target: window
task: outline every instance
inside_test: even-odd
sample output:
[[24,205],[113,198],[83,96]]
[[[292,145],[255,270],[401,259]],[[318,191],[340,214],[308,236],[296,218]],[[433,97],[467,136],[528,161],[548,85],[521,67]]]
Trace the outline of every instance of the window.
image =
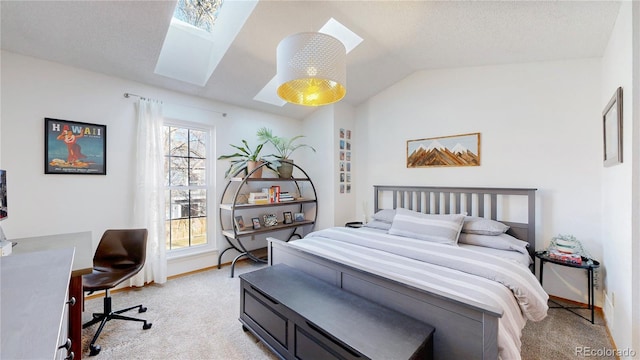
[[220,9],[224,0],[179,0],[176,6],[173,17],[208,32],[212,32],[215,23]]
[[209,132],[205,130],[183,126],[165,125],[164,130],[165,179],[165,194],[166,244],[167,250],[185,249],[208,244],[207,231],[207,174],[207,161]]
[[204,87],[241,29],[259,1],[231,1],[223,5],[223,0],[178,0],[159,55],[154,72],[160,75],[199,86]]

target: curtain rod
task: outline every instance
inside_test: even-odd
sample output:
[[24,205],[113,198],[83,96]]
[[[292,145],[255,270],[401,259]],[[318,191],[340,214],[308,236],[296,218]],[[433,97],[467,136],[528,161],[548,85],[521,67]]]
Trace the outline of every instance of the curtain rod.
[[[212,112],[220,114],[224,117],[226,117],[228,113],[224,112],[219,112],[214,110],[203,108],[193,106],[189,105],[176,104],[176,105],[188,107]],[[136,97],[137,97],[144,100],[148,100],[148,98],[136,94],[125,92],[124,95],[125,98]]]
[[125,92],[124,95],[125,98],[136,97],[137,97],[141,99],[146,100],[147,98],[141,96],[136,94],[130,93]]

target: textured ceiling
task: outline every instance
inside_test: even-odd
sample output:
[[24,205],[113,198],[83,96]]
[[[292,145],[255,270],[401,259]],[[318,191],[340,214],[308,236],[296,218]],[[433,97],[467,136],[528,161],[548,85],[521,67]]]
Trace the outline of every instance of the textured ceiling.
[[295,118],[307,116],[314,109],[295,105],[275,106],[252,100],[255,96],[275,74],[276,64],[275,51],[280,40],[293,33],[318,30],[331,16],[348,27],[365,40],[348,55],[346,102],[355,106],[417,70],[596,57],[602,56],[614,24],[620,4],[614,1],[301,1],[260,1],[206,85],[202,87],[167,78],[153,73],[174,9],[175,1],[12,1],[2,0],[0,4],[1,21],[0,26],[2,49],[245,107]]

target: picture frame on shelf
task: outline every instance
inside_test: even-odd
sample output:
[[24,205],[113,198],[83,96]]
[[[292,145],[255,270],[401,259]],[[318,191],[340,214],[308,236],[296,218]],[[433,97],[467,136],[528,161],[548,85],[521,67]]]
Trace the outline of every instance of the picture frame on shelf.
[[278,224],[278,222],[277,218],[275,214],[267,214],[263,215],[264,226],[267,227],[269,227],[274,226]]
[[259,229],[260,229],[261,225],[260,226],[260,221],[258,217],[254,217],[256,218],[252,218],[252,225],[254,230]]
[[294,214],[294,221],[296,222],[300,222],[305,221],[305,218],[304,213],[300,212]]
[[292,212],[288,211],[287,212],[283,212],[283,223],[285,224],[289,224],[293,223],[293,221]]
[[623,143],[622,139],[623,125],[623,120],[622,87],[618,87],[607,105],[603,111],[603,139],[604,143],[603,154],[604,166],[607,167],[622,163],[623,161]]
[[235,225],[238,230],[243,230],[245,227],[244,221],[242,216],[240,215],[234,217],[234,221]]

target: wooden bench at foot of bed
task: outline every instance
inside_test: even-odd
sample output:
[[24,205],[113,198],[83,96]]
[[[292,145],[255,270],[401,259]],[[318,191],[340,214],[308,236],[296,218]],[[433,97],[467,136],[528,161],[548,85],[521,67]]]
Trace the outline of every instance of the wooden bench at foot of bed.
[[285,265],[277,265],[241,275],[241,299],[240,322],[281,358],[287,359],[433,359],[433,327],[346,291]]

